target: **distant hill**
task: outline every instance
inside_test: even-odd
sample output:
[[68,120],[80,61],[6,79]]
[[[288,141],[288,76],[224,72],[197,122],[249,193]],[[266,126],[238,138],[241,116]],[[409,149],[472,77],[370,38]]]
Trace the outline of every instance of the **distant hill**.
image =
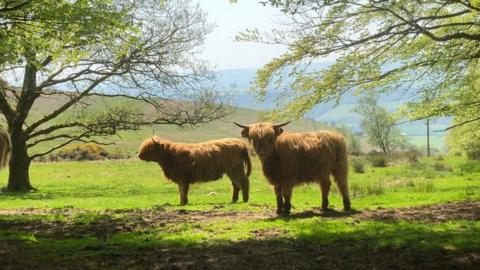
[[[113,142],[116,144],[106,147],[110,149],[117,149],[124,153],[127,153],[132,155],[136,154],[140,143],[154,134],[163,138],[177,142],[198,142],[221,138],[231,137],[240,138],[240,128],[234,125],[233,121],[246,124],[258,122],[261,111],[244,108],[238,108],[231,114],[223,119],[195,127],[188,127],[182,128],[172,125],[160,125],[145,127],[137,131],[121,132],[118,136],[104,137],[105,141]],[[32,118],[38,118],[52,110],[52,108],[59,106],[62,102],[63,97],[50,97],[47,99],[39,99],[32,110],[31,115]],[[331,129],[330,127],[311,120],[302,119],[293,122],[288,125],[288,130],[301,132],[304,131],[310,131],[322,129]],[[102,107],[105,100],[98,98],[94,98],[87,101],[91,104],[91,109],[94,110]],[[48,142],[50,143],[41,144],[33,149],[33,153],[43,151],[58,143],[59,142]],[[132,106],[137,106],[134,101],[118,100],[116,102],[127,102]]]
[[[264,102],[259,103],[254,94],[248,91],[251,87],[251,83],[255,75],[256,69],[232,69],[218,71],[218,81],[220,86],[227,87],[234,85],[237,87],[238,91],[235,98],[235,105],[246,108],[263,110],[267,110],[275,108],[275,97],[279,92],[272,88],[266,97]],[[344,125],[355,131],[360,131],[360,115],[352,111],[358,103],[358,97],[350,93],[346,93],[337,105],[332,102],[318,105],[307,114],[307,117],[331,126],[337,126]],[[413,122],[407,122],[399,125],[402,132],[410,138],[412,143],[420,147],[426,145],[426,127],[424,121],[417,121]],[[406,90],[401,90],[393,93],[381,95],[379,101],[380,105],[390,111],[394,111],[400,106],[413,99],[412,95]],[[445,148],[444,138],[446,133],[440,132],[432,132],[431,137],[432,146],[441,149]],[[432,120],[431,130],[442,130],[449,126],[451,118],[440,118]],[[324,65],[317,65],[317,67],[326,66]]]

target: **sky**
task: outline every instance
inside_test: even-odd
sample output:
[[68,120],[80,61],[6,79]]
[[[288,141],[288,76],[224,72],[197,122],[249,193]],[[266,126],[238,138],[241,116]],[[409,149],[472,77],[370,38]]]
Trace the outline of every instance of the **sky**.
[[274,28],[275,22],[279,22],[282,18],[281,14],[278,10],[268,6],[264,7],[255,0],[239,0],[238,3],[231,3],[227,0],[197,0],[203,10],[208,13],[208,21],[217,24],[212,33],[207,36],[204,51],[202,55],[204,59],[208,60],[217,70],[230,69],[243,69],[258,68],[269,62],[274,56],[275,58],[287,50],[284,46],[276,45],[269,45],[247,42],[236,42],[235,37],[239,32],[249,28],[257,28],[260,30],[268,30]]

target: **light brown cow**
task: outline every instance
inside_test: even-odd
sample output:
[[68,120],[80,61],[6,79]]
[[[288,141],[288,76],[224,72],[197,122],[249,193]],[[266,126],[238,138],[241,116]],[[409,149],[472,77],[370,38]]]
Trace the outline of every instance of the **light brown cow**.
[[218,180],[226,173],[229,177],[232,183],[233,189],[232,202],[237,202],[240,189],[242,192],[243,201],[247,202],[249,198],[249,177],[252,166],[247,144],[240,139],[232,138],[228,139],[214,140],[202,143],[191,144],[175,143],[155,136],[150,139],[145,140],[140,147],[139,156],[140,160],[157,162],[161,167],[166,178],[174,182],[178,185],[180,196],[180,204],[184,205],[188,203],[188,193],[189,185],[194,183]]
[[277,214],[290,214],[292,190],[294,186],[304,183],[315,182],[320,184],[322,195],[322,208],[328,211],[328,196],[330,188],[330,175],[334,176],[335,181],[342,195],[345,210],[350,210],[350,204],[347,179],[348,167],[346,144],[342,135],[329,131],[324,131],[305,133],[293,133],[283,132],[282,127],[289,123],[279,124],[264,122],[247,125],[234,123],[243,129],[241,135],[249,139],[261,162],[264,175],[274,187],[277,201]]
[[10,137],[8,133],[2,128],[0,126],[0,169],[5,167],[7,164],[9,160],[10,154],[12,149]]

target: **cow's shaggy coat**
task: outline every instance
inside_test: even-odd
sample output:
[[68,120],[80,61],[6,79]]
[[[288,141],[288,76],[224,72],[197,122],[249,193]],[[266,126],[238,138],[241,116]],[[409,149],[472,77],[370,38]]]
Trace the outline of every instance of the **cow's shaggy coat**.
[[269,183],[273,185],[277,200],[277,214],[289,214],[291,207],[290,201],[293,187],[303,183],[315,182],[320,184],[322,195],[322,206],[323,210],[328,210],[328,196],[330,188],[330,174],[333,176],[343,198],[343,203],[346,210],[350,210],[350,204],[347,179],[348,167],[346,144],[343,136],[335,132],[323,131],[304,133],[293,133],[283,132],[282,126],[286,124],[275,125],[268,122],[247,125],[235,124],[243,128],[241,134],[251,142],[255,151],[258,155],[262,165],[263,172]]
[[239,191],[242,190],[243,201],[247,203],[249,196],[249,182],[248,178],[251,172],[252,167],[247,144],[240,139],[232,138],[228,139],[214,140],[202,143],[191,144],[175,143],[155,136],[144,141],[140,147],[139,156],[140,160],[157,162],[161,167],[164,173],[165,177],[174,182],[178,185],[180,194],[180,202],[182,206],[188,203],[188,193],[189,185],[194,183],[218,180],[226,173],[232,181],[233,189],[232,202],[237,202]]
[[2,128],[0,128],[0,169],[5,167],[8,163],[12,147],[10,137],[8,133]]

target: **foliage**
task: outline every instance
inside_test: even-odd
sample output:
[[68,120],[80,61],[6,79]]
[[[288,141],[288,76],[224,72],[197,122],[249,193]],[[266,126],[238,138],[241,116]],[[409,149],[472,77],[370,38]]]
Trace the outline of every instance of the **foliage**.
[[[269,0],[263,2],[279,9],[287,16],[282,27],[265,34],[256,29],[248,29],[237,36],[239,40],[285,45],[289,49],[284,54],[273,59],[256,73],[255,90],[261,99],[266,96],[269,86],[287,84],[288,94],[280,95],[278,104],[284,104],[276,113],[282,117],[300,117],[320,102],[338,101],[345,92],[359,93],[368,89],[380,92],[397,91],[408,91],[413,101],[409,106],[411,118],[417,119],[441,115],[455,115],[465,107],[478,106],[480,102],[479,96],[468,91],[458,92],[478,70],[480,33],[479,15],[480,5],[479,1],[405,1],[338,1],[310,0],[306,1],[286,0]],[[336,58],[334,62],[320,68],[310,63],[323,58]],[[471,114],[469,120],[479,119],[477,114]],[[424,102],[427,95],[429,102]]]
[[[474,121],[475,122],[466,123],[460,126],[458,126],[450,130],[447,136],[446,142],[449,147],[451,152],[464,152],[471,159],[480,159],[480,122]],[[472,107],[470,108],[465,108],[455,116],[454,121],[454,125],[468,121],[474,113],[480,112],[478,108]],[[480,89],[474,91],[480,92]]]
[[387,158],[384,154],[376,153],[372,153],[374,154],[369,154],[368,158],[370,162],[373,167],[387,167],[388,163]]
[[118,152],[110,152],[106,150],[103,146],[97,144],[91,143],[86,144],[81,144],[69,145],[56,152],[46,156],[39,157],[36,161],[82,161],[95,160],[118,159],[122,159],[126,156]]
[[365,173],[364,162],[360,159],[352,159],[351,162],[353,170],[356,173]]
[[459,167],[460,171],[467,173],[480,173],[480,161],[475,160],[472,160],[459,164]]
[[378,105],[378,96],[373,91],[361,97],[355,110],[358,113],[362,116],[361,126],[365,133],[367,134],[369,143],[380,148],[385,154],[390,154],[395,149],[405,145],[405,137],[400,132],[399,128],[395,126],[395,120],[392,115],[385,110],[385,109]]
[[[198,59],[205,36],[211,31],[212,25],[206,22],[206,14],[189,0],[173,1],[142,0],[138,1],[126,1],[120,0],[104,1],[96,0],[62,1],[43,0],[30,2],[11,10],[14,2],[4,2],[0,8],[0,33],[2,40],[0,66],[0,111],[4,116],[10,131],[13,144],[10,181],[6,189],[19,190],[32,190],[27,171],[31,160],[48,154],[74,141],[95,142],[94,137],[113,135],[125,130],[138,130],[140,126],[156,124],[194,125],[222,118],[229,111],[224,105],[224,99],[212,87],[213,74],[205,62]],[[110,107],[106,105],[100,113],[90,111],[92,104],[87,101],[92,97],[102,97],[106,99],[116,99],[120,98],[142,102],[144,106],[135,109],[128,104]],[[51,108],[49,112],[39,118],[30,117],[32,108],[39,100],[53,97],[63,102]],[[53,141],[58,143],[45,152],[32,154],[27,152],[31,147]],[[75,109],[82,111],[69,118],[63,116]]]
[[419,159],[422,155],[420,151],[418,149],[414,148],[412,149],[406,150],[404,153],[407,158],[407,160],[411,163],[415,163],[419,162]]
[[347,149],[350,154],[357,154],[361,153],[361,144],[359,138],[346,126],[336,127],[336,131],[342,133],[346,140],[347,144]]
[[439,161],[435,161],[433,165],[434,169],[438,171],[452,171],[453,169],[449,166],[444,163]]

